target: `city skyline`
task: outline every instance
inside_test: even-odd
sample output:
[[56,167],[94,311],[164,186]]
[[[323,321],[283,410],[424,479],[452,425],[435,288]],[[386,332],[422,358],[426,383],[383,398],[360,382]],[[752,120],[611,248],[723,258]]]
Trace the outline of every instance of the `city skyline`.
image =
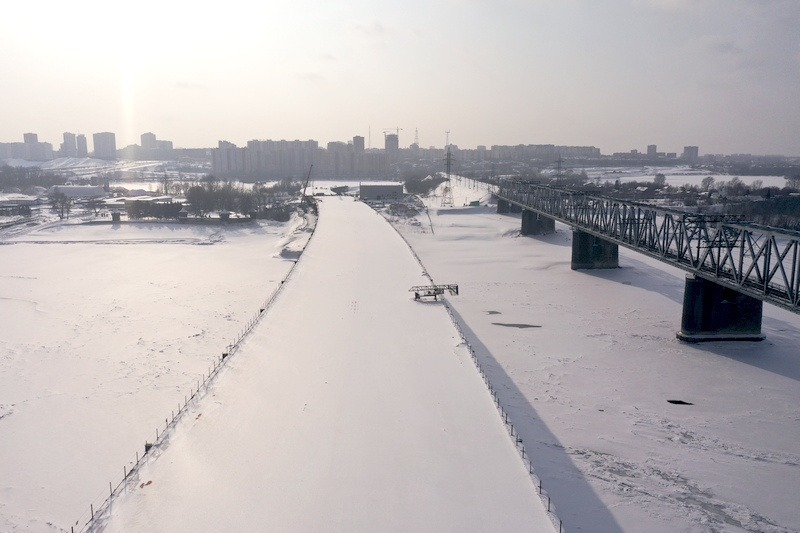
[[[368,147],[363,136],[356,135],[348,139],[322,141],[316,138],[290,139],[267,138],[249,139],[244,142],[233,142],[221,139],[211,146],[183,146],[179,149],[213,149],[225,147],[246,147],[253,143],[268,142],[313,142],[321,148],[334,145],[358,145],[360,150],[370,149],[381,150],[403,150],[413,147],[412,143],[403,145],[400,141],[397,133],[384,133],[379,145]],[[88,149],[87,136],[81,133],[66,132],[62,134],[64,142],[52,142],[41,138],[37,132],[26,132],[19,138],[8,141],[0,139],[0,145],[43,144],[51,145],[53,151],[52,158],[61,157],[85,157],[97,154],[96,148]],[[98,132],[91,134],[93,141],[97,142],[98,137],[114,144],[113,150],[105,147],[101,150],[111,160],[110,153],[132,147],[150,150],[171,150],[175,148],[172,141],[158,139],[153,132],[140,133],[138,141],[124,146],[116,146],[116,132]],[[578,146],[574,145],[556,145],[552,143],[522,143],[500,144],[494,143],[468,147],[449,143],[453,148],[471,150],[498,147],[529,146],[551,146],[576,148],[598,148],[593,145]],[[645,150],[634,147],[622,153],[664,157],[665,150],[656,151],[661,147],[650,143]],[[417,146],[422,149],[446,149],[448,144],[441,145]],[[665,153],[673,157],[681,156],[681,149]],[[696,159],[698,146],[682,146],[683,152],[688,148],[694,149]],[[610,153],[603,153],[601,149],[599,155],[615,155]],[[763,154],[767,155],[784,155],[782,154]]]
[[253,139],[318,139],[322,144],[364,136],[368,148],[382,148],[384,131],[399,131],[400,147],[411,145],[418,130],[420,147],[445,146],[446,139],[464,149],[484,145],[549,144],[599,147],[603,155],[656,145],[662,150],[680,153],[684,146],[700,146],[702,153],[800,156],[800,103],[795,95],[800,76],[800,37],[793,26],[800,17],[800,3],[784,0],[753,3],[745,0],[618,0],[600,3],[577,0],[568,2],[455,0],[377,4],[355,1],[332,5],[308,1],[280,7],[231,1],[223,10],[144,1],[136,10],[79,0],[73,3],[13,4],[7,20],[15,20],[0,37],[0,68],[5,73],[0,98],[4,105],[0,142],[20,142],[23,133],[32,132],[57,147],[64,133],[116,132],[118,148],[139,143],[141,133],[154,132],[175,142],[175,148],[208,148],[225,139],[240,146]]

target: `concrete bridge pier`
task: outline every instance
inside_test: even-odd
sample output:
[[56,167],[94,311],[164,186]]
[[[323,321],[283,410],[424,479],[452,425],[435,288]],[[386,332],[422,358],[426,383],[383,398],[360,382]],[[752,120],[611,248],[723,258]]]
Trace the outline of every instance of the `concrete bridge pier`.
[[732,289],[690,274],[686,276],[681,329],[676,335],[678,339],[688,342],[732,341],[762,341],[765,337],[761,332],[763,302]]
[[500,198],[498,198],[497,201],[497,213],[500,214],[505,214],[509,213],[509,211],[510,205],[508,201]]
[[521,220],[521,235],[543,235],[550,234],[555,232],[555,220],[535,212],[527,210],[523,210]]
[[618,252],[618,245],[604,240],[591,234],[577,230],[573,230],[572,245],[572,255],[571,270],[588,269],[606,269],[619,267]]

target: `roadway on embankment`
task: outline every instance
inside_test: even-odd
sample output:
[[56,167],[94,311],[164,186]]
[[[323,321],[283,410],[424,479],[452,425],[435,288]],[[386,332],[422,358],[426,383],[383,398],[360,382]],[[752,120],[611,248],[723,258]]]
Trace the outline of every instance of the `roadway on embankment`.
[[138,473],[138,479],[112,504],[105,531],[553,531],[553,525],[481,379],[441,303],[415,303],[407,288],[428,282],[406,245],[385,220],[362,203],[332,197],[321,200],[318,228],[282,293],[212,387]]

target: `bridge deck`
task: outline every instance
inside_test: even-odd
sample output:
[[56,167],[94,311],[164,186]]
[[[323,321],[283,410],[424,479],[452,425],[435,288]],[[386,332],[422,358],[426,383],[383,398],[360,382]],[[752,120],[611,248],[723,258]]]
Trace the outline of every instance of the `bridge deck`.
[[604,239],[656,258],[709,280],[794,312],[800,314],[800,233],[744,223],[734,217],[706,216],[567,190],[516,182],[502,186],[495,194],[498,198],[528,210],[543,214]]

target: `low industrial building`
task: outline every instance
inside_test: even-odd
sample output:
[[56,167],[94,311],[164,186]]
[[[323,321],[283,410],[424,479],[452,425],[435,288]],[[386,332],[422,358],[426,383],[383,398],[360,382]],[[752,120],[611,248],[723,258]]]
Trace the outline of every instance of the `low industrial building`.
[[41,203],[40,199],[35,196],[16,193],[8,193],[6,194],[0,194],[0,207],[19,206],[32,206]]
[[360,183],[360,198],[364,201],[398,201],[403,199],[403,184],[396,182],[373,182],[369,183]]
[[105,196],[108,194],[103,186],[79,185],[54,185],[49,189],[48,193],[51,197],[54,194],[63,193],[69,198],[96,198]]

